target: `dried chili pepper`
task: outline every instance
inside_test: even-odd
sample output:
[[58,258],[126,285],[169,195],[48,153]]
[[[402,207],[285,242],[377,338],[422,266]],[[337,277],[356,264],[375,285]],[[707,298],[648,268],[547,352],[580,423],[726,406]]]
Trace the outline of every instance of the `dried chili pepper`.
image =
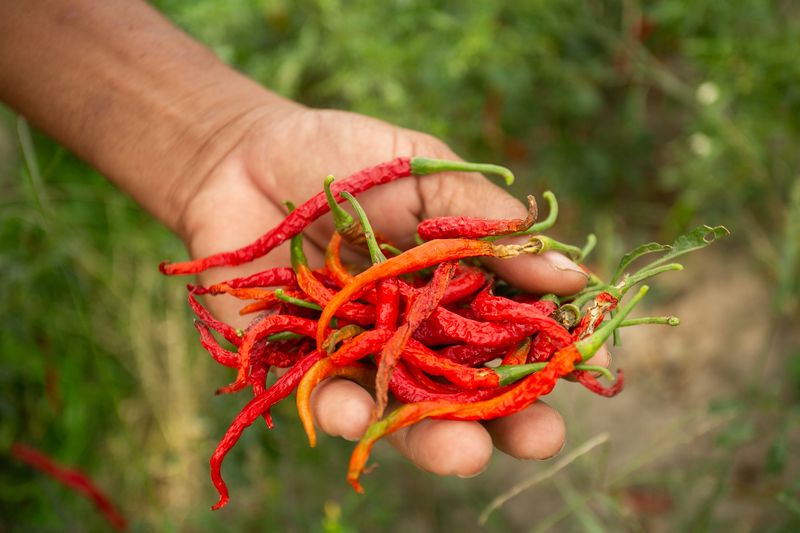
[[127,521],[119,510],[109,499],[92,481],[88,476],[79,470],[63,466],[41,452],[29,446],[19,443],[14,443],[11,447],[11,452],[16,458],[45,473],[65,486],[90,500],[114,528],[120,531],[128,530]]
[[246,331],[239,348],[239,366],[237,376],[234,382],[229,385],[218,390],[218,395],[238,391],[245,385],[248,372],[250,371],[251,353],[256,342],[272,333],[288,331],[304,335],[313,335],[316,325],[315,320],[289,315],[274,315],[264,318],[255,324]]
[[437,217],[424,220],[417,225],[417,233],[422,239],[427,240],[453,238],[477,238],[506,235],[526,230],[532,226],[537,216],[537,205],[534,196],[527,196],[529,207],[527,218],[522,219],[515,219],[497,220],[460,216]]
[[[194,274],[215,267],[240,265],[263,256],[276,247],[302,231],[311,223],[330,210],[324,190],[301,205],[287,216],[282,222],[252,243],[237,250],[215,254],[207,257],[190,261],[175,263],[163,262],[159,267],[161,273],[169,275]],[[331,188],[336,201],[340,201],[342,191],[358,194],[379,185],[412,175],[426,175],[446,171],[466,171],[499,174],[510,184],[513,180],[513,174],[506,169],[496,166],[430,159],[416,157],[412,159],[401,157],[360,171],[345,179],[336,181]]]
[[211,315],[209,311],[202,306],[196,299],[190,289],[188,296],[188,301],[190,306],[197,316],[205,325],[218,332],[229,342],[235,346],[239,346],[242,340],[236,329],[218,320]]
[[194,286],[193,291],[196,294],[214,294],[227,293],[234,289],[273,287],[274,286],[296,286],[296,281],[294,271],[288,267],[275,267],[249,276],[236,278],[223,282],[214,284],[208,287],[198,286]]
[[410,303],[403,323],[387,341],[381,352],[376,379],[376,404],[373,416],[376,420],[381,417],[388,401],[388,389],[390,376],[396,365],[397,361],[417,327],[436,309],[455,271],[456,263],[449,261],[440,264],[435,271],[431,280],[427,286],[417,294],[416,298]]
[[256,397],[245,406],[236,417],[228,429],[212,455],[210,463],[212,481],[220,496],[219,500],[211,509],[216,510],[226,505],[229,499],[228,489],[221,475],[221,465],[228,452],[236,443],[245,429],[249,426],[263,413],[292,392],[308,369],[323,357],[322,353],[315,350],[302,358],[262,394]]
[[530,352],[532,343],[530,338],[525,338],[520,344],[509,349],[502,361],[502,365],[521,365],[526,363]]

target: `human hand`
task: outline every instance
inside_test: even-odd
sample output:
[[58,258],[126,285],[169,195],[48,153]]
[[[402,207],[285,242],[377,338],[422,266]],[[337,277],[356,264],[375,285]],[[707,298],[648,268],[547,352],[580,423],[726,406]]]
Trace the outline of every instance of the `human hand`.
[[[284,200],[300,203],[320,190],[323,178],[330,173],[343,178],[360,169],[402,155],[454,159],[458,157],[436,138],[355,114],[288,106],[283,113],[269,113],[269,120],[249,121],[231,151],[205,176],[196,181],[195,190],[179,216],[177,226],[194,258],[234,249],[251,242],[285,217]],[[471,476],[485,469],[494,447],[521,459],[544,459],[555,455],[563,446],[565,430],[561,416],[542,401],[519,413],[485,423],[430,419],[395,433],[390,440],[405,455],[424,470],[443,475]],[[451,173],[399,180],[358,196],[375,227],[400,246],[411,245],[417,223],[423,218],[458,214],[494,218],[524,217],[528,211],[524,205],[480,175]],[[356,440],[365,430],[375,403],[368,392],[348,380],[330,380],[317,387],[311,402],[316,424],[328,434]],[[559,254],[549,253],[539,256],[527,256],[508,261],[486,261],[503,278],[525,290],[537,293],[574,293],[582,288],[587,279],[578,267]],[[216,269],[203,274],[201,281],[206,284],[289,263],[286,245],[257,262],[234,268]],[[307,229],[306,253],[311,263],[321,264],[325,245],[334,228],[328,216]],[[236,323],[236,301],[215,298],[209,304],[216,315]],[[607,365],[608,355],[603,349],[591,363]]]

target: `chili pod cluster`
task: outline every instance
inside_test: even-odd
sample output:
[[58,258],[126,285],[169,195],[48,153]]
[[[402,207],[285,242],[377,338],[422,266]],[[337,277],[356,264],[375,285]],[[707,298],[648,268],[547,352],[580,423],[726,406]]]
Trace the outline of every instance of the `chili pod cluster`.
[[[211,457],[211,478],[221,497],[212,509],[223,507],[230,497],[221,473],[222,461],[246,429],[260,417],[272,429],[271,407],[295,391],[298,413],[312,447],[317,442],[309,404],[314,387],[329,377],[349,378],[375,393],[376,404],[370,424],[351,457],[346,479],[361,493],[360,479],[374,443],[384,436],[423,419],[486,420],[513,414],[551,391],[560,378],[570,376],[590,391],[609,397],[621,392],[624,376],[585,363],[621,327],[642,324],[678,324],[677,317],[627,317],[648,290],[645,284],[623,301],[630,288],[659,273],[683,268],[671,260],[727,234],[726,228],[701,226],[678,238],[672,245],[645,244],[625,255],[608,283],[586,270],[590,281],[580,293],[566,296],[524,294],[503,283],[480,265],[480,257],[512,258],[556,249],[581,263],[595,241],[592,235],[584,248],[567,245],[540,234],[555,222],[558,206],[552,193],[543,194],[549,205],[549,217],[536,224],[537,203],[529,196],[529,215],[523,219],[491,220],[459,216],[428,219],[419,223],[417,247],[402,251],[374,228],[354,195],[404,177],[446,171],[473,171],[500,175],[510,184],[514,175],[499,166],[418,158],[398,158],[337,181],[329,176],[318,194],[290,211],[286,218],[256,241],[240,249],[182,263],[162,263],[164,274],[188,274],[251,262],[291,238],[291,267],[280,267],[205,287],[190,285],[188,299],[195,314],[201,344],[219,364],[236,370],[232,381],[216,391],[227,394],[250,388],[253,397],[234,419]],[[304,252],[302,232],[310,223],[331,211],[337,231],[330,238],[323,266],[309,265]],[[227,295],[246,301],[239,313],[254,316],[246,330],[238,330],[210,314],[197,298]],[[370,261],[362,265],[343,263],[341,250],[344,244],[369,251]],[[629,266],[642,256],[658,252],[660,257],[632,273]],[[501,244],[496,240],[508,235],[529,235],[524,244]],[[266,384],[270,368],[288,369],[270,385]],[[386,411],[390,394],[403,405],[393,411]],[[338,204],[351,202],[356,218]],[[613,380],[605,386],[597,377]]]

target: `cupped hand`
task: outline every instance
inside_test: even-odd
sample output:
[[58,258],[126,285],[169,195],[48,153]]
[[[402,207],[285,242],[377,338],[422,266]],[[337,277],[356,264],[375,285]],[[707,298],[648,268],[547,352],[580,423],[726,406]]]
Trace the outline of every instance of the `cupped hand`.
[[[431,136],[393,126],[371,118],[346,112],[311,110],[297,106],[280,115],[249,123],[234,147],[197,186],[180,219],[180,229],[194,258],[240,247],[252,241],[285,218],[284,200],[300,203],[320,191],[323,179],[330,173],[341,179],[363,168],[400,156],[422,156],[445,159],[458,158],[446,145]],[[555,455],[563,447],[565,432],[563,418],[542,401],[519,413],[489,422],[427,420],[395,433],[390,440],[406,456],[426,471],[444,475],[472,476],[484,470],[495,447],[517,458],[544,459]],[[418,222],[423,218],[451,215],[462,215],[495,218],[525,217],[527,210],[523,204],[485,178],[476,174],[448,173],[430,176],[405,178],[358,196],[376,229],[401,246],[410,246]],[[363,434],[373,408],[373,399],[367,391],[347,380],[329,380],[318,387],[312,398],[312,410],[319,428],[329,434],[355,440]],[[531,292],[566,294],[580,291],[587,279],[580,269],[563,256],[549,252],[541,256],[526,256],[505,261],[493,260],[486,263],[502,277],[518,287]],[[289,263],[288,250],[285,245],[256,262],[234,268],[215,269],[203,274],[201,282],[210,283]],[[311,264],[322,264],[323,250],[334,228],[330,217],[325,217],[307,229],[305,250]],[[234,323],[238,320],[236,300],[217,297],[208,302],[216,315]],[[594,357],[592,364],[608,364],[605,349]]]

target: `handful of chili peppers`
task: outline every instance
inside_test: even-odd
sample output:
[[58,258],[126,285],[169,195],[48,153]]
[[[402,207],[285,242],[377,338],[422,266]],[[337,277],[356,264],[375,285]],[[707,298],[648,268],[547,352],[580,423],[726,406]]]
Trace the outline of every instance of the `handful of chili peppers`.
[[[213,267],[240,265],[259,258],[291,238],[291,264],[209,286],[189,286],[189,303],[195,313],[201,344],[219,364],[236,370],[236,379],[216,392],[229,394],[250,387],[253,397],[233,421],[211,457],[211,478],[221,497],[212,509],[223,507],[229,499],[220,464],[246,428],[262,416],[269,428],[273,427],[269,408],[295,391],[298,413],[312,446],[317,442],[310,407],[310,397],[317,384],[330,377],[348,378],[375,392],[376,404],[371,423],[351,456],[347,479],[358,492],[364,492],[359,481],[372,447],[379,438],[424,419],[487,420],[517,413],[551,391],[560,378],[570,376],[590,391],[610,398],[622,390],[625,375],[584,363],[621,327],[643,324],[678,325],[677,317],[627,317],[649,289],[643,285],[623,304],[622,299],[634,286],[662,272],[683,268],[672,260],[729,233],[724,227],[701,226],[679,237],[672,245],[644,244],[625,255],[608,283],[588,271],[589,283],[581,292],[565,297],[527,295],[503,284],[480,266],[479,257],[508,258],[556,250],[581,263],[595,243],[592,235],[584,248],[564,244],[540,234],[555,223],[558,207],[554,196],[548,192],[549,216],[537,224],[537,203],[529,196],[529,215],[524,219],[492,220],[458,216],[427,219],[418,224],[419,245],[402,251],[374,230],[354,195],[403,177],[447,171],[468,171],[499,175],[510,184],[514,175],[500,166],[419,158],[398,158],[337,181],[328,176],[321,192],[291,211],[283,221],[247,247],[192,261],[159,265],[162,272],[169,275],[197,273]],[[327,246],[324,268],[311,269],[303,251],[303,229],[330,210],[337,229]],[[256,315],[244,332],[216,319],[198,301],[196,296],[222,294],[250,301],[239,313]],[[340,255],[343,242],[368,250],[372,262],[364,268],[344,264]],[[637,258],[650,253],[660,253],[661,257],[630,273],[628,269]],[[497,238],[514,235],[529,235],[525,244],[499,244]],[[272,367],[289,369],[269,387],[267,374]],[[389,393],[404,405],[385,415]],[[338,204],[344,201],[352,203],[355,219]],[[605,387],[597,378],[603,375],[613,383]],[[236,350],[229,350],[218,341],[219,335]]]

